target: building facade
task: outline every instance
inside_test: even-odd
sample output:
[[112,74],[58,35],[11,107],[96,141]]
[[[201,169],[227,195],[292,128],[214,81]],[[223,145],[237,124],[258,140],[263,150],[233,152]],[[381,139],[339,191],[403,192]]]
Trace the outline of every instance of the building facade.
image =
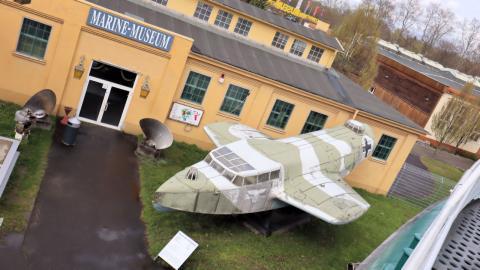
[[[440,112],[444,106],[449,100],[458,95],[467,82],[474,82],[473,96],[480,96],[480,84],[475,78],[462,74],[457,71],[446,68],[422,56],[406,50],[388,42],[382,41],[379,44],[379,55],[378,59],[379,67],[379,73],[375,80],[371,92],[378,97],[393,107],[426,130],[429,133],[421,138],[437,146],[438,142],[431,127],[434,115]],[[480,130],[479,133],[474,135],[468,142],[459,146],[459,150],[480,156]],[[455,146],[449,145],[443,145],[451,148],[453,150]]]
[[[373,156],[355,169],[346,179],[351,185],[381,194],[386,194],[419,135],[425,134],[423,129],[343,76],[328,68],[341,47],[336,39],[319,30],[303,28],[279,17],[267,18],[266,11],[255,9],[246,14],[252,7],[240,1],[204,1],[90,0],[33,0],[29,5],[21,5],[9,0],[0,0],[0,21],[8,27],[1,33],[0,56],[4,68],[0,74],[0,99],[21,104],[37,91],[46,88],[52,89],[57,95],[57,114],[62,116],[65,106],[71,107],[83,121],[136,134],[140,133],[139,120],[146,117],[158,119],[170,128],[176,140],[192,143],[209,150],[214,147],[202,129],[205,124],[220,121],[241,122],[275,138],[285,137],[342,124],[349,119],[356,119],[372,126],[378,144]],[[306,44],[301,57],[290,51],[289,42],[293,45],[295,38],[302,39]],[[288,33],[284,52],[273,45],[277,32]],[[230,24],[227,28],[214,24],[218,16],[225,17],[225,12],[232,13]],[[322,47],[324,51],[318,61],[307,58],[313,46]],[[241,19],[252,20],[248,34],[234,32],[236,28],[247,29]]]

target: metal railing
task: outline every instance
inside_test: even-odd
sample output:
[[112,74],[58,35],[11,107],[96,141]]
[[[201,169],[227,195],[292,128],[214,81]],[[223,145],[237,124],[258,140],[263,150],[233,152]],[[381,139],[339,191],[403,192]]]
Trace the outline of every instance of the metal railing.
[[456,181],[437,175],[418,167],[405,163],[398,175],[387,196],[405,201],[419,207],[425,208],[449,196],[451,191],[455,185]]

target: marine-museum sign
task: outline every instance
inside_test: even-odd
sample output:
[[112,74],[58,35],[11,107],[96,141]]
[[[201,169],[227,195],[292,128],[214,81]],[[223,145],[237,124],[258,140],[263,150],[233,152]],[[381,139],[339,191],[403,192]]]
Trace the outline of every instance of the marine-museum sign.
[[134,22],[102,11],[94,8],[90,8],[87,24],[89,25],[112,33],[156,48],[165,51],[170,51],[174,37],[172,36],[152,28],[138,24]]

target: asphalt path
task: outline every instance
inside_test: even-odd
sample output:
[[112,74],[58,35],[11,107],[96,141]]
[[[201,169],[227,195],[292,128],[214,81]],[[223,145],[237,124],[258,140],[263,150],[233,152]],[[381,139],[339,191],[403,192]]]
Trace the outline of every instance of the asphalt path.
[[134,154],[137,138],[120,132],[92,125],[83,125],[75,146],[67,147],[61,144],[59,138],[61,131],[57,130],[55,140],[49,153],[47,169],[25,235],[8,235],[0,249],[0,269],[46,269],[50,270],[59,269],[120,270],[157,269],[147,252],[144,226],[140,219],[141,205],[139,198],[139,179],[137,158]]

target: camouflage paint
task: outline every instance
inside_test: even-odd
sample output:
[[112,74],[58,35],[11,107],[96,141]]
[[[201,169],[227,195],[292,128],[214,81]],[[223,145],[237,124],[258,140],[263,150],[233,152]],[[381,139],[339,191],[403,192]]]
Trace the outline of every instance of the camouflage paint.
[[[249,155],[270,160],[281,165],[280,179],[265,181],[250,185],[237,186],[207,163],[202,161],[180,172],[170,179],[157,190],[154,203],[158,209],[165,207],[184,211],[213,214],[230,214],[249,213],[270,210],[283,205],[280,201],[292,205],[328,222],[335,224],[343,224],[355,220],[368,210],[369,204],[341,179],[350,172],[358,163],[369,155],[374,147],[372,130],[367,125],[352,121],[356,125],[362,126],[366,130],[360,134],[348,127],[342,126],[279,140],[272,140],[259,132],[243,125],[231,123],[217,123],[207,126],[206,131],[218,147],[224,145],[235,153],[234,149],[248,150]],[[254,176],[269,171],[269,168],[264,168],[259,164],[251,164],[255,167]],[[188,180],[187,173],[193,168],[197,174],[195,180]],[[371,145],[370,149],[365,153],[365,142]],[[247,176],[253,172],[240,173],[236,175]]]

